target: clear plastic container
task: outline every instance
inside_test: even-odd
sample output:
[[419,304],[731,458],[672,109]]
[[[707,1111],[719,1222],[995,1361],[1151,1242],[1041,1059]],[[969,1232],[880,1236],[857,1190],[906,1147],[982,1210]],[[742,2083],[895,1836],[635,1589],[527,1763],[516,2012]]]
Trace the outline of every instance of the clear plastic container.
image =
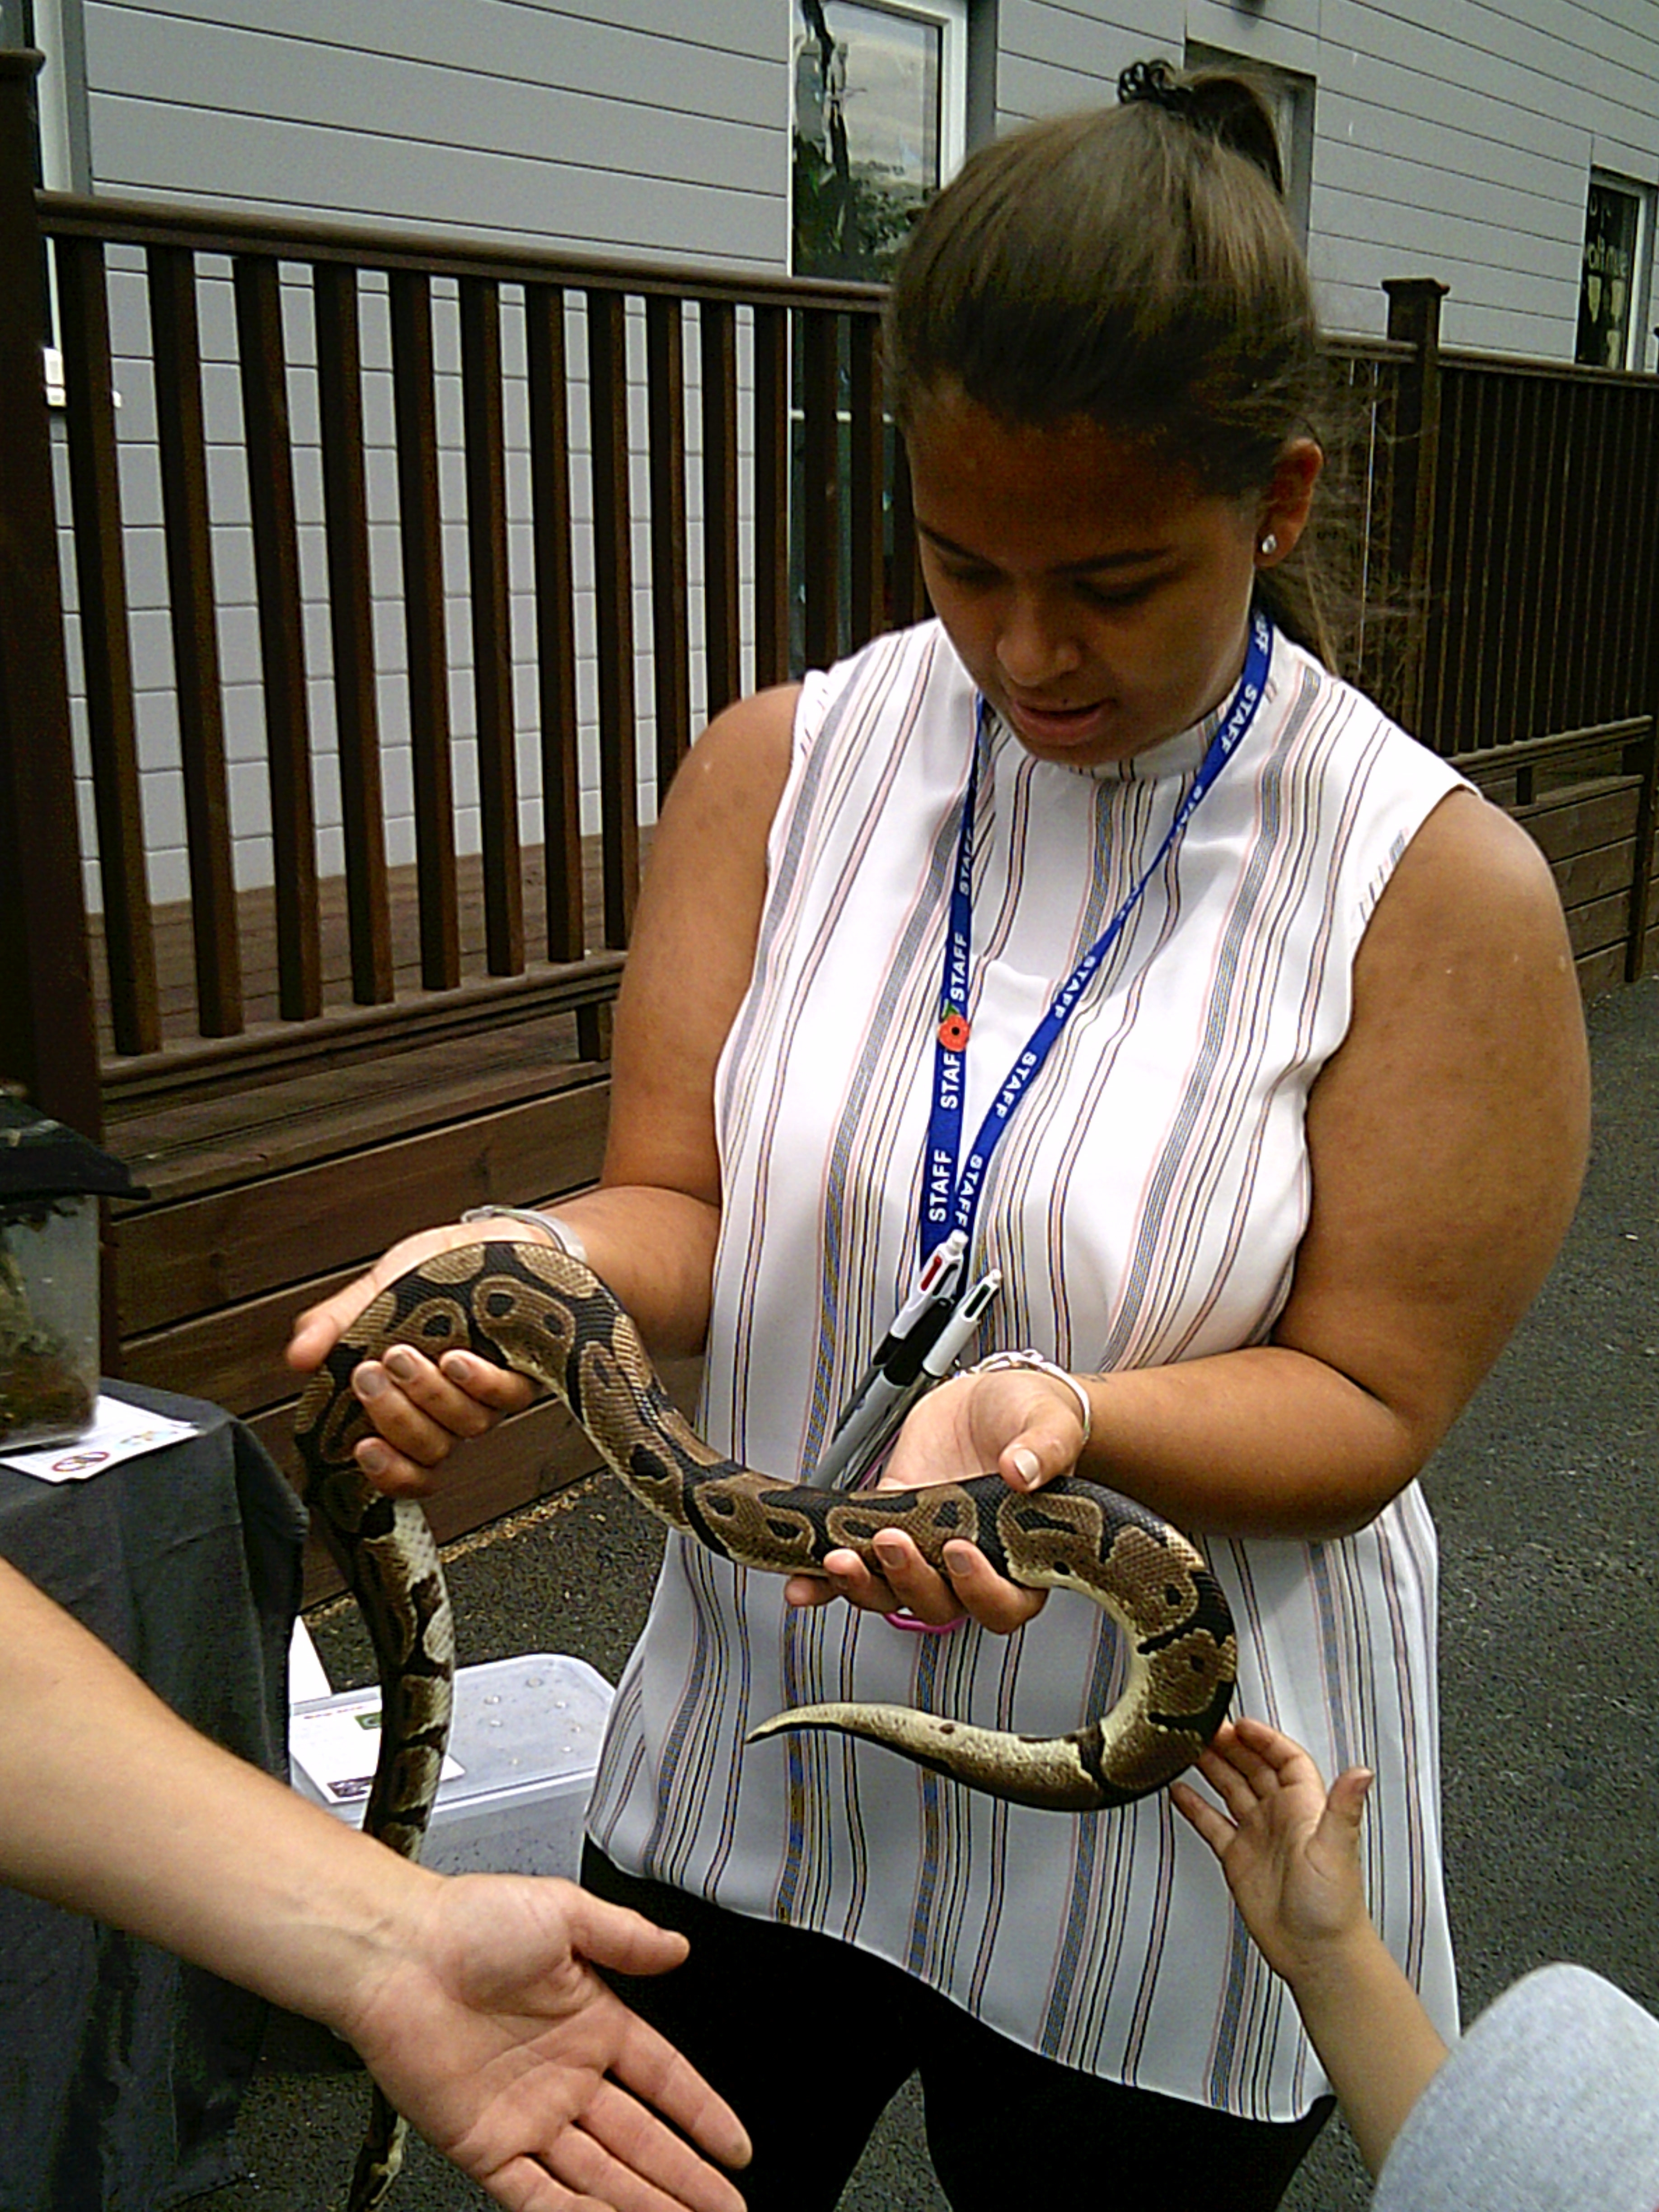
[[[450,1746],[422,1863],[445,1873],[486,1871],[578,1875],[585,1814],[613,1692],[603,1676],[585,1662],[567,1655],[532,1654],[458,1670]],[[354,1825],[360,1825],[379,1746],[380,1694],[374,1688],[297,1703],[290,1717],[290,1772],[295,1788]]]
[[95,1197],[79,1195],[0,1197],[0,1447],[15,1450],[75,1439],[85,1432],[94,1419],[100,1378],[100,1310],[98,1209]]

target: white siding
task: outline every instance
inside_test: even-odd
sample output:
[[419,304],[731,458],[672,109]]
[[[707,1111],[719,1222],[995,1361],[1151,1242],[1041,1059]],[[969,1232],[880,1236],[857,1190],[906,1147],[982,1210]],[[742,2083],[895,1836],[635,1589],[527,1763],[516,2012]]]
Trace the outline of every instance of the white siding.
[[[85,12],[94,189],[485,235],[584,252],[777,269],[786,263],[787,224],[787,21],[769,0],[557,8],[492,0],[174,0],[162,7],[90,0]],[[144,812],[153,895],[177,898],[188,890],[146,319],[137,273],[116,277],[112,302]],[[258,630],[228,284],[202,295],[204,376],[234,848],[239,884],[269,883],[271,866]],[[386,315],[370,293],[364,331],[372,568],[388,857],[395,865],[415,856]],[[458,840],[463,852],[478,845],[457,318],[438,289],[438,396]],[[313,373],[301,366],[291,392],[321,867],[343,865]],[[524,836],[540,841],[527,452],[520,327],[507,311],[510,591]],[[586,826],[597,827],[598,761],[586,410],[578,404],[572,425],[580,773]],[[688,331],[691,631],[701,635],[696,321]],[[648,594],[636,592],[641,776],[648,807],[654,780]],[[289,288],[289,357],[310,362],[309,312]],[[645,575],[649,509],[642,468],[635,482],[636,578]],[[585,332],[572,319],[573,364],[580,365]],[[693,651],[693,697],[702,691],[701,654]]]
[[[85,0],[92,167],[97,190],[169,194],[554,241],[574,247],[781,269],[787,252],[788,0]],[[1332,325],[1368,332],[1382,326],[1379,276],[1437,268],[1451,283],[1445,330],[1449,343],[1570,354],[1586,191],[1591,167],[1659,184],[1659,0],[1001,0],[995,11],[997,113],[1003,123],[1108,98],[1127,61],[1200,42],[1303,73],[1317,85],[1311,253]]]
[[642,9],[621,0],[569,9],[508,0],[171,0],[165,7],[88,0],[85,28],[94,188],[467,230],[579,248],[779,266],[787,246],[787,22],[768,0]]
[[1447,344],[1570,359],[1574,346],[1587,187],[1593,166],[1650,185],[1659,181],[1659,6],[1652,0],[1520,0],[1500,6],[1464,0],[1263,0],[1249,8],[1196,0],[1001,0],[998,112],[1006,124],[1112,97],[1117,72],[1130,60],[1160,53],[1179,63],[1189,40],[1311,77],[1317,89],[1310,252],[1324,315],[1332,328],[1375,335],[1386,326],[1385,276],[1432,273],[1450,284],[1443,328]]

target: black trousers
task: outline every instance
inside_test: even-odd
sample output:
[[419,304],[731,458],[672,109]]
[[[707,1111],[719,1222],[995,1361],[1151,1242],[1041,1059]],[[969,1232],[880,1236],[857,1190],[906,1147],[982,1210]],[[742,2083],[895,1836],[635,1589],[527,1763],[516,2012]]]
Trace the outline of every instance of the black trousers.
[[1333,2106],[1326,2099],[1303,2120],[1285,2124],[1243,2120],[1195,2104],[1108,2082],[1037,2056],[987,2027],[897,1968],[835,1939],[730,1913],[678,1890],[624,1874],[589,1844],[582,1861],[584,1886],[688,1936],[692,1948],[686,1965],[662,1978],[609,1977],[626,2001],[671,2039],[739,2113],[755,2144],[754,2164],[737,2179],[750,2212],[832,2212],[886,2103],[914,2072],[922,2079],[928,2144],[938,2179],[955,2212],[1007,2212],[1027,2204],[1055,2212],[1272,2212]]

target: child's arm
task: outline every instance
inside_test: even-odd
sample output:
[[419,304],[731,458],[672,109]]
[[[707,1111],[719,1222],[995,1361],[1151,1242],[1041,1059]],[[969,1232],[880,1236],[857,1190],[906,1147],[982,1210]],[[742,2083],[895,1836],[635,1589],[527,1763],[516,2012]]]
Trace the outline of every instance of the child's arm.
[[1245,1923],[1271,1967],[1286,1982],[1369,2168],[1377,2174],[1398,2130],[1448,2053],[1417,1996],[1365,1913],[1358,1852],[1360,1819],[1372,1777],[1362,1769],[1349,1770],[1327,1794],[1310,1755],[1288,1738],[1259,1721],[1245,1718],[1225,1725],[1199,1765],[1226,1808],[1220,1811],[1185,1784],[1170,1791],[1176,1806],[1216,1854]]

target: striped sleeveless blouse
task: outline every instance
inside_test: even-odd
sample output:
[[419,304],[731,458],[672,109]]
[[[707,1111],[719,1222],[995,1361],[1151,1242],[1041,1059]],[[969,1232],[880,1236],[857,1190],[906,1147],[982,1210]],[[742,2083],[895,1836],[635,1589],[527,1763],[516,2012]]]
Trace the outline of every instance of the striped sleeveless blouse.
[[[1249,1944],[1208,1850],[1159,1797],[1080,1819],[992,1802],[872,1747],[816,1735],[742,1750],[744,1731],[785,1706],[841,1697],[920,1705],[999,1729],[1047,1735],[1080,1726],[1117,1695],[1115,1635],[1095,1607],[1061,1593],[1020,1633],[916,1637],[847,1605],[792,1613],[777,1577],[746,1573],[672,1535],[647,1626],[619,1686],[588,1827],[617,1863],[738,1910],[837,1936],[905,1968],[1014,2039],[1072,2067],[1258,2119],[1296,2117],[1327,2087],[1288,1997]],[[988,1171],[973,1261],[1005,1273],[978,1351],[1033,1345],[1079,1372],[1178,1362],[1263,1340],[1285,1299],[1310,1200],[1304,1102],[1350,1021],[1352,962],[1367,920],[1405,846],[1457,775],[1281,636],[1255,724],[1156,875],[1019,1106]],[[810,1462],[912,1278],[950,881],[975,727],[975,693],[942,630],[932,623],[884,639],[803,687],[788,783],[770,835],[769,884],[753,977],[719,1065],[715,1100],[724,1197],[702,1415],[708,1441],[756,1467],[791,1478]],[[1338,1542],[1209,1541],[1241,1632],[1239,1705],[1308,1744],[1328,1778],[1353,1762],[1376,1769],[1364,1848],[1369,1899],[1386,1940],[1449,2038],[1456,2005],[1440,1871],[1433,1526],[1413,1484],[1370,1528]],[[977,796],[966,1132],[972,1133],[1053,994],[1148,866],[1201,759],[1215,720],[1123,764],[1086,772],[1036,761],[991,716]]]

